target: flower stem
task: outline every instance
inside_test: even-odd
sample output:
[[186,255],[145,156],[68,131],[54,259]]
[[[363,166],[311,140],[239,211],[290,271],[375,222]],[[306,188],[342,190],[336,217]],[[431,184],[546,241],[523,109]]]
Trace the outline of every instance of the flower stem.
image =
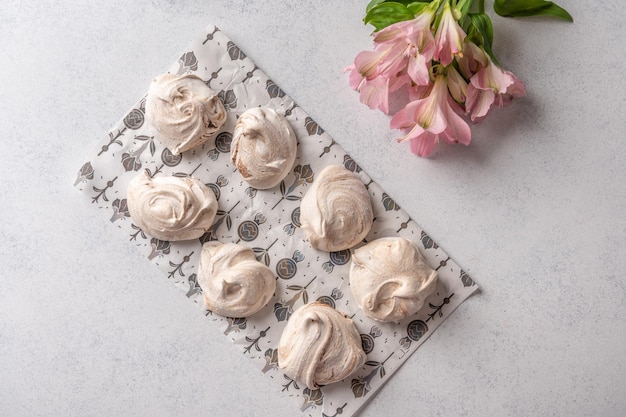
[[479,13],[484,13],[484,0],[479,0],[478,5]]

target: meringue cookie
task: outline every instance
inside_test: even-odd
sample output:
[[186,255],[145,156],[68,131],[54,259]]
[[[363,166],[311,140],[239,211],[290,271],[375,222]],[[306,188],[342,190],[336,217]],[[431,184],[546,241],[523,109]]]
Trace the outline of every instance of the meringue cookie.
[[278,348],[278,365],[287,375],[311,389],[316,389],[321,385],[327,385],[341,380],[363,366],[367,355],[363,350],[360,336],[352,320],[326,304],[315,302],[301,307],[292,314],[287,323],[281,336]]
[[227,114],[223,104],[215,92],[205,85],[202,79],[194,75],[161,74],[152,81],[146,99],[145,110],[146,118],[161,134],[160,141],[175,155],[200,145],[212,136],[225,122]]
[[246,182],[256,189],[268,189],[277,185],[284,179],[291,169],[295,161],[296,156],[297,140],[294,132],[286,118],[269,108],[256,107],[245,111],[239,118],[234,130],[231,148],[231,159]]
[[301,227],[312,246],[318,249],[331,252],[348,249],[359,243],[370,231],[373,220],[373,209],[368,191],[357,175],[341,166],[332,165],[327,167],[319,173],[311,188],[302,199],[300,217]]
[[218,203],[214,193],[206,186],[198,180],[191,177],[161,177],[151,178],[145,171],[133,178],[127,188],[127,202],[130,214],[134,222],[145,232],[158,239],[168,241],[177,241],[198,238],[208,230],[214,221],[218,207]]
[[434,291],[437,284],[438,273],[426,264],[416,246],[409,240],[397,237],[388,237],[375,240],[355,250],[353,255],[350,270],[350,286],[359,306],[367,317],[383,322],[397,322],[418,312],[422,307],[426,298]]
[[213,312],[226,317],[240,318],[249,316],[257,312],[266,305],[273,295],[276,287],[276,282],[273,272],[264,264],[256,260],[253,250],[245,246],[232,243],[221,243],[213,241],[205,243],[202,247],[201,257],[198,275],[198,282],[202,289],[206,306]]

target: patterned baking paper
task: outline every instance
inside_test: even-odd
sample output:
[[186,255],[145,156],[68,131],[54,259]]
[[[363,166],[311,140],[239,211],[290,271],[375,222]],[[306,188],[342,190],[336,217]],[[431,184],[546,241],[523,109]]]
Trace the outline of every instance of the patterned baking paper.
[[[175,156],[160,144],[153,130],[144,120],[145,96],[115,125],[78,173],[75,183],[127,238],[143,252],[219,329],[224,335],[270,379],[276,383],[277,389],[294,398],[303,415],[328,417],[354,415],[446,318],[463,301],[478,288],[474,282],[344,150],[277,85],[264,73],[218,28],[211,26],[198,37],[168,71],[180,74],[195,74],[203,79],[210,88],[218,92],[228,112],[227,121],[214,139],[200,147]],[[300,201],[322,169],[331,164],[341,165],[357,174],[369,190],[376,218],[366,241],[388,236],[405,236],[417,245],[429,264],[439,272],[439,284],[420,312],[398,324],[379,323],[364,316],[356,304],[349,287],[350,251],[324,252],[314,249],[307,243],[299,221]],[[282,330],[294,309],[318,299],[352,318],[360,333],[367,360],[363,367],[341,382],[312,390],[283,374],[277,365],[277,347]],[[128,182],[144,169],[152,176],[170,175],[183,176],[192,175],[208,185],[218,197],[219,210],[214,224],[199,240],[181,242],[160,241],[146,234],[131,220],[125,196]],[[233,319],[216,315],[206,309],[196,275],[202,243],[214,240],[240,243],[252,248],[258,260],[268,265],[275,274],[277,282],[276,293],[267,306],[252,317]],[[233,129],[238,116],[246,110],[256,106],[267,106],[285,116],[295,131],[298,141],[297,159],[289,175],[275,189],[257,190],[247,185],[232,164],[229,155]]]

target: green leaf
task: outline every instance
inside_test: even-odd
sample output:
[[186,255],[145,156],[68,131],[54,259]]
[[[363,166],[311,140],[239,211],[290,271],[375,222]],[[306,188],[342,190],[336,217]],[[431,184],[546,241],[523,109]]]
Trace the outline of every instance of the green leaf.
[[414,16],[405,5],[397,2],[384,2],[373,7],[366,15],[364,19],[364,23],[372,24],[375,28],[378,31],[392,24],[402,21],[413,19]]
[[492,47],[493,43],[493,29],[491,20],[487,14],[483,13],[470,13],[469,15],[470,22],[468,30],[468,38],[478,45],[482,46],[496,64],[498,65],[498,62],[493,53]]
[[573,17],[564,9],[551,1],[539,0],[494,0],[494,9],[500,16],[509,17],[542,16],[540,15],[553,16],[573,23]]
[[423,9],[427,7],[430,3],[426,2],[412,2],[406,5],[407,8],[414,16],[422,12]]
[[366,13],[367,13],[373,8],[379,4],[384,2],[387,0],[371,0],[368,4],[366,8]]

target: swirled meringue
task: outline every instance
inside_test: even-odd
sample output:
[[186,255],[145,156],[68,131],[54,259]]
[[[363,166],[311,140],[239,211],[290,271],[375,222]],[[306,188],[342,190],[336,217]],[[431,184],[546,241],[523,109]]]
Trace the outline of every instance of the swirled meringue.
[[198,238],[208,230],[214,221],[218,205],[215,195],[209,188],[199,181],[191,177],[180,178],[172,176],[151,178],[145,171],[133,178],[127,188],[127,202],[130,214],[133,220],[143,231],[156,238],[167,241],[177,241]]
[[326,304],[315,302],[301,307],[293,313],[283,331],[278,348],[278,365],[289,376],[299,382],[306,384],[309,389],[316,389],[320,385],[327,385],[342,380],[364,364],[366,355],[362,348],[361,338],[352,320]]
[[310,190],[306,193],[301,202],[301,212],[300,217],[301,227],[312,246],[318,249],[326,251],[338,251],[348,249],[359,243],[370,231],[373,220],[373,209],[368,191],[357,175],[341,166],[333,165],[327,167],[319,173]]
[[276,287],[276,282],[273,272],[264,264],[256,260],[254,252],[248,247],[232,243],[222,243],[213,241],[205,243],[202,247],[200,265],[198,275],[198,282],[202,289],[206,306],[213,312],[223,316],[235,318],[247,317],[257,312],[266,305],[273,295]]
[[231,159],[246,182],[256,189],[268,189],[278,185],[284,179],[291,169],[295,161],[296,156],[297,140],[294,132],[286,118],[269,108],[256,107],[245,111],[239,118],[235,127],[231,147]]
[[194,75],[161,74],[152,81],[147,95],[145,108],[146,118],[161,134],[159,138],[168,149],[175,155],[195,147],[203,143],[213,135],[222,125],[226,121],[227,114],[223,104],[215,92],[205,85],[202,79]]
[[350,286],[359,306],[367,317],[383,322],[397,322],[418,312],[422,307],[426,298],[434,291],[437,284],[438,273],[426,264],[416,246],[409,240],[398,237],[388,237],[375,240],[355,250],[353,255],[350,270]]

